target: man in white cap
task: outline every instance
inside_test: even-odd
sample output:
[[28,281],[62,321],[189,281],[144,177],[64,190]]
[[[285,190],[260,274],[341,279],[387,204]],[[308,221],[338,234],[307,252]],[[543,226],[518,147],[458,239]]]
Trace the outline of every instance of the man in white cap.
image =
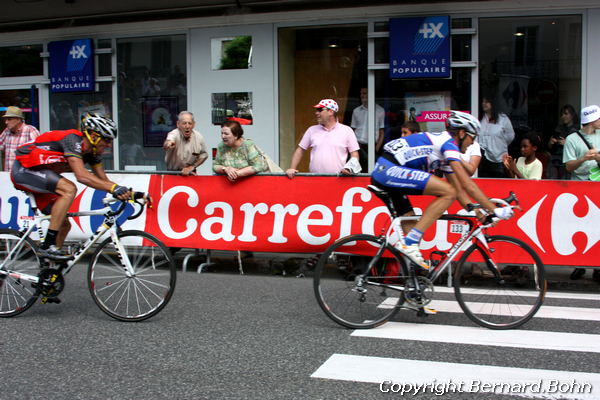
[[11,106],[7,107],[6,111],[2,118],[6,126],[0,135],[0,151],[4,151],[4,171],[10,172],[15,159],[15,151],[20,145],[33,140],[40,135],[39,131],[33,126],[29,125],[24,122],[24,116],[22,111],[19,107]]
[[[314,106],[318,124],[310,127],[306,130],[293,155],[289,168],[285,173],[291,180],[298,171],[297,168],[306,150],[311,149],[309,169],[310,173],[333,174],[342,174],[347,175],[360,172],[359,153],[359,146],[354,131],[349,126],[338,123],[337,114],[339,108],[337,102],[331,99],[324,99]],[[347,159],[350,153],[350,160]]]
[[[581,109],[581,117],[582,129],[578,132],[572,133],[566,138],[563,153],[563,160],[566,169],[571,175],[571,180],[590,180],[590,173],[592,169],[600,164],[600,155],[597,150],[600,149],[600,135],[596,132],[600,127],[600,108],[596,105],[591,105]],[[570,278],[575,280],[581,278],[585,273],[585,268],[576,268],[572,273]],[[593,279],[600,281],[600,270],[594,270]]]
[[564,147],[563,156],[563,160],[567,171],[571,173],[573,180],[590,180],[589,175],[592,168],[598,165],[600,161],[600,155],[597,150],[600,149],[600,134],[596,133],[596,130],[600,129],[600,108],[596,105],[591,105],[581,110],[581,118],[582,128],[580,131],[581,135],[576,132],[567,136]]

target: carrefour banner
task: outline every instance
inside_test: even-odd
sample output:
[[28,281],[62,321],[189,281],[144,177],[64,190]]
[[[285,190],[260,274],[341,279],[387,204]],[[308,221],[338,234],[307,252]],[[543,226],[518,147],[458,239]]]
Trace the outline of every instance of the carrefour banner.
[[[298,176],[292,180],[284,176],[255,176],[232,184],[224,176],[197,176],[113,174],[110,179],[140,191],[148,191],[154,199],[154,206],[144,212],[140,218],[128,221],[122,216],[123,228],[144,230],[157,236],[169,246],[206,249],[262,251],[266,252],[319,253],[337,239],[351,233],[380,233],[389,220],[386,206],[365,187],[369,184],[369,177],[326,177]],[[522,208],[510,221],[503,221],[489,230],[489,234],[503,234],[518,237],[530,245],[547,265],[597,266],[600,258],[600,230],[597,226],[600,216],[600,185],[593,182],[565,181],[537,181],[509,179],[480,179],[476,181],[489,197],[506,197],[511,190],[517,194]],[[18,228],[30,211],[27,198],[22,192],[14,190],[7,173],[1,172],[0,183],[4,189],[0,195],[0,227]],[[426,254],[433,250],[448,251],[461,235],[451,221],[438,221],[425,234],[421,246]],[[107,193],[78,184],[78,192],[71,211],[84,211],[102,207],[102,199]],[[71,240],[84,240],[103,222],[101,217],[71,218]],[[431,201],[431,196],[411,196],[411,200],[418,215]],[[454,204],[449,213],[465,213],[458,204]]]
[[93,43],[91,39],[79,39],[77,40],[55,41],[49,43],[48,47],[50,55],[50,86],[51,92],[69,92],[94,91],[95,77],[93,50]]
[[390,47],[390,78],[449,78],[451,72],[450,65],[451,61],[450,50],[450,20],[448,16],[431,16],[429,17],[399,18],[390,19],[389,23]]

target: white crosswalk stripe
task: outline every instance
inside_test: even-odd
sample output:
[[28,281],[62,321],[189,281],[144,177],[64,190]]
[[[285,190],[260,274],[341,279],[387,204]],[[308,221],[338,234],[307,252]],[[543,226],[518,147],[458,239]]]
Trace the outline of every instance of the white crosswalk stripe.
[[[547,399],[598,399],[600,395],[600,374],[534,369],[513,368],[470,364],[450,363],[337,354],[333,354],[311,377],[319,378],[375,383],[380,384],[381,390],[394,390],[390,383],[396,383],[396,387],[415,390],[419,386],[426,392],[432,393],[434,385],[452,382],[456,385],[456,390],[475,393],[485,393],[484,385],[489,385],[487,393],[509,394],[528,398]],[[453,392],[450,388],[445,392]]]
[[[415,392],[435,394],[437,398],[440,394],[460,391],[478,393],[489,393],[539,399],[600,399],[600,374],[581,371],[566,371],[499,366],[402,359],[346,354],[334,354],[310,376],[317,378],[370,383],[378,383],[380,390],[406,394]],[[512,330],[491,330],[476,326],[464,326],[393,322],[389,322],[377,328],[368,330],[355,330],[350,333],[351,337],[396,340],[410,340],[422,342],[464,344],[471,346],[492,346],[502,348],[531,349],[549,352],[600,353],[600,334],[539,331],[522,329]],[[546,298],[564,300],[568,305],[570,300],[586,301],[587,307],[576,307],[543,306],[533,318],[553,318],[596,322],[600,321],[600,295],[594,294],[550,292]],[[431,304],[438,312],[463,313],[456,301],[434,300]],[[452,292],[452,288],[435,289],[439,292]],[[596,306],[590,309],[589,302]]]
[[358,337],[366,337],[451,343],[461,343],[466,344],[553,350],[575,351],[600,353],[600,335],[590,334],[522,330],[492,330],[475,326],[455,326],[411,323],[389,322],[379,327],[369,330],[356,330],[350,335]]

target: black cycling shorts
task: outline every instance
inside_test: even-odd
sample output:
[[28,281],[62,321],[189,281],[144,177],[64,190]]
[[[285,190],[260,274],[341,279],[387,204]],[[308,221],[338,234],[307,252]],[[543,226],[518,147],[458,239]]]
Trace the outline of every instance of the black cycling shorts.
[[15,188],[34,194],[38,208],[46,214],[49,214],[50,209],[55,200],[58,196],[55,191],[58,183],[62,176],[54,171],[47,169],[29,169],[22,166],[20,162],[16,160],[13,165],[12,171],[10,176]]

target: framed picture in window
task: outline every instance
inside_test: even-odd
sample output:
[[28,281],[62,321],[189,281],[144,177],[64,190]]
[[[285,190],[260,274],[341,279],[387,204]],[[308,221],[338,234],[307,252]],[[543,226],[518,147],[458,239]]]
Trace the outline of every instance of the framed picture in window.
[[143,131],[143,143],[145,147],[158,147],[162,146],[167,134],[172,130],[176,128],[178,109],[178,98],[175,96],[156,96],[154,97],[142,97],[141,104],[142,109]]

